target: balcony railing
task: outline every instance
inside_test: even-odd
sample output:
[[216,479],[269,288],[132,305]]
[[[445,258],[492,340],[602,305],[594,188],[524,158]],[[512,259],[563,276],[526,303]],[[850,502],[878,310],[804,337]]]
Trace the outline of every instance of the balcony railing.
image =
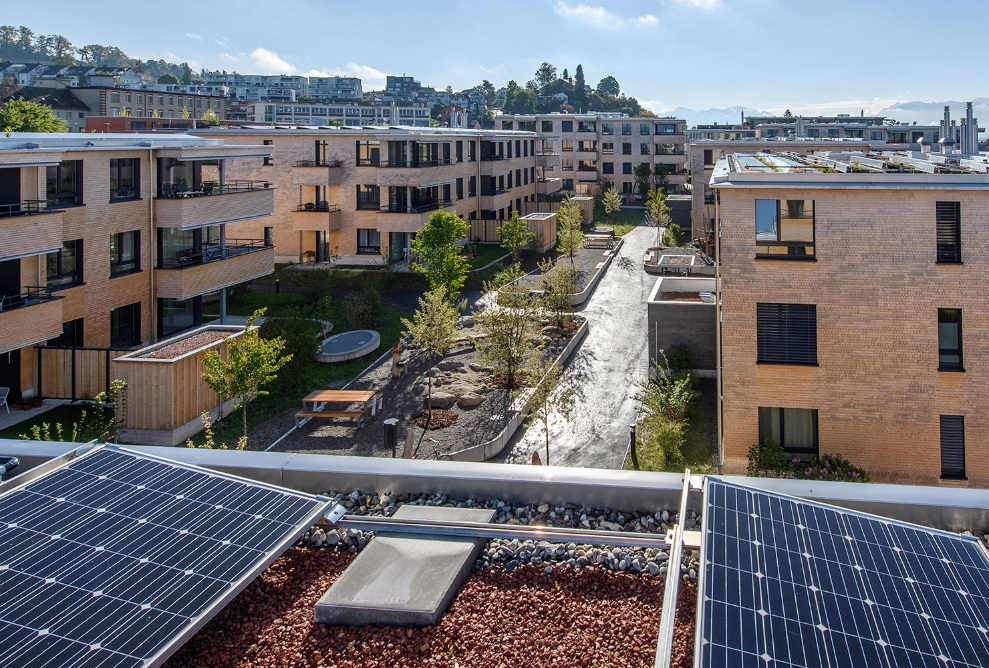
[[393,204],[389,204],[381,207],[380,211],[384,213],[394,213],[413,214],[434,211],[452,205],[452,200],[437,200],[439,201],[428,202],[411,205]]
[[380,159],[372,158],[358,158],[356,162],[357,166],[380,166]]
[[454,164],[452,159],[443,158],[434,160],[422,160],[394,161],[390,160],[380,166],[392,168],[419,168],[440,166]]
[[486,197],[492,196],[496,196],[504,193],[508,191],[508,189],[504,187],[496,187],[494,188],[482,188],[481,192],[481,196]]
[[267,249],[274,247],[263,239],[227,239],[224,247],[219,244],[211,244],[186,248],[176,252],[174,258],[159,258],[159,268],[166,269],[182,269],[197,266]]
[[163,182],[160,187],[158,197],[166,199],[183,199],[206,196],[230,194],[260,190],[270,188],[270,181],[233,180],[218,184],[213,181],[203,182],[199,190],[189,190],[187,186],[180,182]]
[[52,213],[53,211],[47,200],[25,200],[18,203],[4,204],[0,204],[0,218],[25,215]]
[[342,162],[338,160],[300,160],[295,162],[293,166],[298,167],[342,167]]
[[29,306],[49,302],[53,300],[64,298],[61,296],[52,294],[49,288],[41,286],[25,286],[23,293],[15,295],[8,295],[0,296],[0,312],[4,312]]
[[495,161],[508,159],[507,155],[501,154],[497,154],[493,155],[481,155],[481,161]]
[[322,213],[341,210],[338,205],[330,205],[325,201],[321,201],[319,202],[310,202],[298,205],[293,210],[297,212],[305,212]]

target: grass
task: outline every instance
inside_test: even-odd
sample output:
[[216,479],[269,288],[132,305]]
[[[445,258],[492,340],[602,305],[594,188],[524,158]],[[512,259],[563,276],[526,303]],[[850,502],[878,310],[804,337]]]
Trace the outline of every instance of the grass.
[[498,244],[494,243],[477,243],[477,253],[470,261],[471,270],[476,270],[501,258],[509,254],[509,252]]
[[47,411],[35,415],[25,421],[0,430],[0,438],[17,439],[23,434],[30,436],[32,426],[49,423],[54,438],[55,425],[61,422],[66,439],[71,437],[72,425],[81,419],[81,414],[85,406],[76,404],[74,405],[60,405]]
[[[298,366],[299,372],[297,382],[293,389],[273,391],[269,395],[258,398],[247,407],[248,430],[280,414],[290,407],[301,407],[301,399],[314,390],[322,388],[335,381],[346,382],[352,379],[398,340],[404,328],[400,319],[408,315],[382,306],[379,310],[377,320],[380,325],[373,328],[380,333],[381,344],[375,351],[358,359],[338,364],[323,364],[313,361]],[[310,298],[302,294],[272,294],[247,292],[240,295],[228,305],[228,313],[235,315],[249,315],[258,308],[267,307],[267,316],[287,315],[300,307],[304,308],[312,303]],[[241,416],[238,410],[215,424],[213,428],[215,443],[235,444],[242,432]],[[329,320],[334,324],[334,332],[341,332],[350,330],[343,313],[343,300],[335,299],[330,302]],[[204,442],[204,436],[201,432],[192,440],[197,445]]]
[[642,223],[642,219],[643,215],[641,210],[622,210],[608,214],[596,209],[594,215],[594,225],[600,225],[613,227],[616,236],[623,236]]
[[340,266],[332,270],[307,270],[291,269],[292,265],[276,265],[274,273],[254,280],[259,283],[274,283],[277,279],[282,286],[298,286],[304,288],[322,289],[343,288],[360,289],[366,287],[372,287],[376,289],[397,288],[426,288],[426,282],[419,273],[394,272],[385,266],[367,266],[347,268]]
[[[638,439],[637,454],[641,470],[679,472],[688,467],[692,473],[712,473],[713,450],[716,437],[716,379],[698,379],[696,387],[700,395],[691,403],[687,416],[687,425],[684,436],[685,442],[682,453],[684,461],[682,467],[672,467],[667,465],[662,453],[656,448],[646,448]],[[632,465],[630,457],[626,459],[624,469],[632,470]]]

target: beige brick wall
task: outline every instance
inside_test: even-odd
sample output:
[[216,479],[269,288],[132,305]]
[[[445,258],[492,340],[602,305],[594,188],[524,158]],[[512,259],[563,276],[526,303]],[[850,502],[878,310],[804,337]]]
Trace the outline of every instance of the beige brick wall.
[[[986,284],[989,267],[989,208],[989,191],[898,189],[763,189],[722,187],[720,208],[723,303],[723,415],[725,468],[733,472],[744,471],[747,448],[758,440],[758,407],[816,408],[819,412],[819,452],[843,455],[881,480],[936,484],[940,475],[939,415],[965,415],[966,471],[971,486],[989,486],[989,424],[986,400],[989,395],[989,296]],[[756,303],[816,303],[819,367],[756,365]],[[815,199],[817,262],[755,259],[754,199]],[[935,264],[935,201],[961,201],[963,266]],[[938,371],[937,308],[962,308],[964,374]]]

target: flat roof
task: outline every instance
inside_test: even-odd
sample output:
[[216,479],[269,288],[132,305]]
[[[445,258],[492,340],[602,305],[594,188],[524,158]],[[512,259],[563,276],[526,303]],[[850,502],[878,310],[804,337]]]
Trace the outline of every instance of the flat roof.
[[30,133],[14,132],[7,136],[0,136],[0,150],[46,150],[101,149],[122,149],[180,147],[209,147],[224,146],[223,141],[219,139],[206,138],[180,133]]
[[425,136],[455,139],[459,137],[474,137],[487,138],[502,137],[536,139],[536,133],[528,131],[454,128],[441,128],[414,126],[373,125],[361,126],[323,126],[301,125],[259,125],[245,123],[240,125],[196,130],[197,134],[208,136],[213,135],[244,134],[270,134],[283,136],[287,134],[310,135],[369,135]]

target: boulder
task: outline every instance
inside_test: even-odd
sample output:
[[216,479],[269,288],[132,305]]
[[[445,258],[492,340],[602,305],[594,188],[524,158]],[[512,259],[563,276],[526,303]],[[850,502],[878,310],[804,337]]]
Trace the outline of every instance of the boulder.
[[553,326],[547,326],[542,328],[541,333],[543,336],[553,338],[562,338],[565,334],[563,329],[559,327]]
[[438,363],[437,367],[443,371],[447,372],[460,369],[464,366],[464,362],[451,360],[445,360]]
[[460,398],[457,402],[458,407],[466,409],[469,408],[474,408],[481,404],[486,398],[473,392],[469,392],[460,397]]
[[[445,392],[438,392],[434,391],[432,394],[432,407],[436,409],[448,409],[454,406],[457,401],[456,395]],[[424,406],[425,408],[428,404],[428,396],[423,398]]]

